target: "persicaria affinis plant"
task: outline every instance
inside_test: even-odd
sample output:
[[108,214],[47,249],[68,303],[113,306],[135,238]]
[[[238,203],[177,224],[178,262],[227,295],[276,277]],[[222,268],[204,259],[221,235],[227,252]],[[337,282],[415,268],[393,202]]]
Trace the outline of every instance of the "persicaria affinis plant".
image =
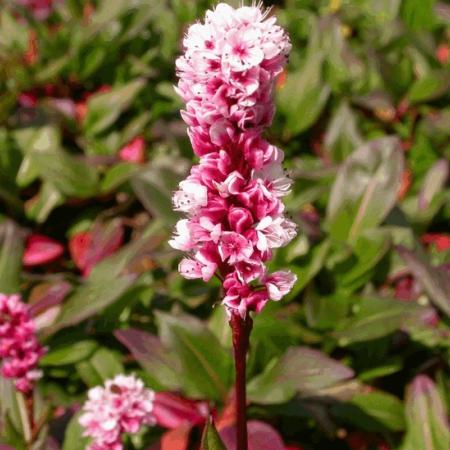
[[284,152],[262,138],[264,129],[270,125],[274,114],[272,94],[275,82],[287,61],[291,45],[286,33],[260,4],[236,9],[224,3],[207,12],[203,23],[196,23],[189,28],[183,42],[184,52],[176,62],[178,81],[177,91],[186,103],[186,110],[182,111],[194,152],[200,159],[173,195],[174,208],[185,213],[188,217],[177,222],[175,235],[170,242],[172,247],[190,253],[180,262],[179,271],[186,278],[208,281],[215,275],[222,281],[224,292],[223,302],[228,311],[233,332],[237,376],[236,380],[238,444],[238,450],[247,449],[245,417],[245,362],[251,325],[250,312],[260,312],[269,299],[279,300],[290,291],[296,279],[295,275],[286,271],[268,273],[265,263],[271,259],[273,249],[286,245],[296,234],[296,225],[285,217],[282,199],[290,190],[291,181],[285,174],[282,167]]

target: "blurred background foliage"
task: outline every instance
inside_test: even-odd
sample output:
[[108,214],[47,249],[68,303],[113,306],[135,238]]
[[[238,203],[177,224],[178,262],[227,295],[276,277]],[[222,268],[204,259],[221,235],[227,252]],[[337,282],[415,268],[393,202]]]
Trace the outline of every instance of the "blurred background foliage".
[[[276,81],[278,112],[267,138],[287,152],[286,165],[295,183],[287,206],[301,232],[291,245],[277,253],[272,266],[290,268],[300,279],[286,301],[270,304],[255,321],[248,377],[251,418],[267,422],[295,449],[351,449],[448,450],[450,444],[447,412],[450,407],[450,258],[448,164],[450,152],[450,3],[432,0],[290,0],[275,2],[273,11],[292,36],[293,48],[288,70]],[[41,364],[45,375],[36,394],[35,418],[44,418],[36,448],[74,450],[86,448],[74,415],[89,388],[124,370],[138,373],[153,390],[177,392],[188,399],[205,400],[220,415],[233,384],[229,332],[223,307],[211,308],[220,302],[219,284],[183,280],[176,271],[180,255],[166,245],[176,218],[171,206],[171,192],[194,161],[179,110],[183,106],[174,91],[174,63],[184,30],[215,2],[188,0],[58,0],[53,1],[3,0],[0,15],[0,292],[21,292],[30,304],[48,351]],[[2,442],[22,450],[28,428],[21,414],[21,398],[12,394],[10,383],[1,380]],[[143,449],[157,443],[163,431],[159,426],[129,440],[128,448]],[[193,442],[200,431],[193,429]]]

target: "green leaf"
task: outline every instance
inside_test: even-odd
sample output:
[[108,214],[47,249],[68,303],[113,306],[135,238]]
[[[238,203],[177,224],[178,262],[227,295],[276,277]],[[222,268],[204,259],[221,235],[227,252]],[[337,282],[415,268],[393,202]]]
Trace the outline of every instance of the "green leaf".
[[418,449],[429,450],[447,450],[450,446],[450,432],[444,403],[435,385],[431,379],[424,375],[418,375],[407,389],[405,411],[406,417],[407,431],[403,445],[400,450],[414,450]]
[[64,304],[55,324],[51,327],[49,331],[54,332],[65,327],[74,325],[91,316],[97,313],[118,299],[135,282],[136,276],[132,274],[109,279],[106,283],[103,278],[96,278],[91,276],[87,283],[77,289],[73,293]]
[[295,273],[298,278],[292,290],[287,297],[289,299],[295,298],[295,296],[305,288],[308,284],[321,270],[329,253],[331,242],[327,239],[314,247],[312,249],[308,254],[294,265],[290,266],[291,271]]
[[403,20],[410,29],[419,31],[422,30],[428,30],[432,28],[435,22],[435,17],[433,9],[436,0],[402,0],[401,15]]
[[176,188],[180,177],[174,172],[173,168],[167,167],[156,167],[153,163],[147,166],[144,171],[134,176],[131,182],[132,187],[136,195],[144,207],[155,216],[164,220],[169,224],[173,224],[177,220],[178,216],[173,210],[172,199],[172,193]]
[[64,441],[63,445],[62,450],[85,450],[89,442],[89,438],[83,437],[84,428],[79,424],[79,418],[82,413],[76,413],[72,418],[66,428],[64,437]]
[[123,111],[128,108],[145,84],[145,80],[137,79],[114,89],[109,92],[96,94],[91,97],[88,102],[88,110],[83,126],[89,136],[94,136],[99,134],[112,125]]
[[176,316],[158,312],[157,315],[162,343],[167,347],[173,350],[180,360],[185,377],[183,381],[186,392],[190,395],[196,397],[204,397],[214,400],[224,400],[227,395],[231,382],[231,376],[232,362],[230,353],[222,347],[216,338],[203,322],[191,316],[181,315]]
[[68,196],[83,198],[95,195],[97,191],[98,175],[94,168],[81,160],[77,159],[61,150],[57,152],[49,150],[37,152],[33,153],[33,160],[42,178],[53,185],[60,192]]
[[429,72],[414,82],[411,87],[407,95],[410,102],[414,104],[433,100],[447,94],[450,86],[450,74],[446,71],[436,71],[438,70]]
[[98,344],[92,340],[84,340],[64,345],[58,348],[52,348],[50,352],[43,356],[40,361],[40,364],[44,366],[59,366],[72,364],[86,359],[90,357],[98,347]]
[[321,390],[338,384],[353,377],[354,371],[317,350],[305,347],[291,347],[279,361],[273,361],[262,374],[252,379],[248,384],[248,395],[250,400],[258,403],[267,404],[283,403],[293,398],[297,392],[306,395],[320,395]]
[[332,406],[331,410],[333,414],[355,426],[370,432],[402,431],[405,427],[404,410],[402,402],[396,397],[390,394],[379,391],[372,391],[374,392],[356,394],[349,402]]
[[55,208],[64,203],[64,197],[51,183],[45,182],[41,184],[40,193],[25,205],[25,210],[27,218],[35,221],[38,223],[44,223]]
[[[286,122],[284,127],[289,134],[295,135],[307,129],[314,123],[326,104],[330,94],[330,88],[321,81],[321,71],[323,59],[323,54],[320,52],[311,52],[302,69],[294,73],[290,73],[284,86],[279,93],[277,98],[277,102],[280,112],[285,115]],[[295,95],[291,94],[295,91]]]
[[371,141],[357,149],[341,166],[331,190],[330,198],[327,209],[327,220],[331,236],[336,239],[353,241],[366,229],[374,228],[381,223],[395,204],[403,170],[404,158],[397,138],[391,137],[386,137]]
[[175,355],[163,346],[159,338],[144,331],[132,328],[121,330],[117,330],[113,333],[119,341],[130,351],[138,363],[161,385],[164,390],[174,391],[179,390],[182,385],[182,379],[180,364]]
[[139,169],[136,164],[130,163],[119,163],[110,168],[106,173],[101,183],[101,192],[106,193],[112,191],[116,189],[121,185],[130,179]]
[[362,298],[357,306],[356,313],[353,317],[347,319],[337,324],[338,330],[333,332],[331,335],[338,339],[339,345],[344,346],[358,342],[362,342],[380,338],[388,335],[399,329],[406,328],[409,324],[413,324],[417,319],[420,323],[422,317],[429,313],[429,308],[422,307],[415,303],[407,303],[385,298],[367,297],[369,298]]
[[426,258],[417,252],[415,253],[402,246],[398,246],[397,251],[406,263],[417,280],[423,287],[437,307],[450,316],[450,280],[447,273],[443,270],[437,267],[433,267],[427,262]]
[[16,225],[11,221],[7,220],[0,224],[0,292],[6,294],[18,293],[20,284],[20,274],[22,266],[23,240],[22,233]]
[[201,443],[201,450],[226,450],[225,446],[222,441],[218,433],[215,428],[213,421],[210,418],[207,422],[204,428]]

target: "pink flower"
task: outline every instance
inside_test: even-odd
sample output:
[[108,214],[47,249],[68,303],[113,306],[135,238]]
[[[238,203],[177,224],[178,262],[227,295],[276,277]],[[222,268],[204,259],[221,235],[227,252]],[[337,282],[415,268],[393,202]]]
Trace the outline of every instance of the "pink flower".
[[141,137],[136,137],[123,147],[119,151],[119,156],[121,160],[138,164],[145,162],[145,140]]
[[263,280],[268,292],[269,296],[272,300],[279,300],[291,290],[297,279],[296,275],[290,272],[278,271],[266,276]]
[[289,291],[295,280],[295,275],[284,272],[267,273],[265,263],[272,257],[272,249],[285,245],[296,236],[296,225],[284,216],[284,205],[280,199],[290,192],[291,181],[282,168],[283,152],[262,138],[263,129],[271,123],[274,112],[272,94],[277,77],[283,69],[291,46],[285,31],[259,6],[237,8],[221,3],[214,9],[207,12],[204,23],[196,23],[189,28],[183,41],[184,53],[177,60],[176,64],[179,80],[176,90],[186,103],[186,108],[181,114],[188,127],[188,132],[195,154],[201,158],[173,196],[175,210],[186,213],[187,217],[177,223],[171,246],[189,253],[179,264],[179,272],[186,278],[208,280],[216,274],[222,281],[225,293],[223,302],[229,313],[237,313],[244,317],[249,311],[259,312],[270,298],[278,300]]
[[1,365],[0,372],[5,378],[10,378],[14,379],[16,389],[24,393],[29,393],[33,388],[35,381],[41,377],[42,373],[37,368],[39,360],[46,351],[40,344],[35,333],[35,324],[31,318],[26,304],[23,303],[19,295],[8,295],[0,294],[0,357],[2,361]]
[[64,252],[64,247],[58,242],[46,236],[37,234],[33,234],[27,237],[23,256],[22,259],[24,266],[36,266],[45,264],[57,260]]
[[218,249],[219,249],[219,253],[223,261],[228,260],[228,264],[235,264],[236,262],[243,261],[247,259],[252,255],[253,251],[253,247],[251,243],[241,235],[234,232],[229,232],[227,231],[222,234]]
[[104,387],[96,387],[89,390],[88,398],[83,407],[83,413],[79,419],[79,423],[85,428],[84,435],[92,438],[92,442],[86,449],[91,450],[122,450],[124,447],[122,443],[122,434],[127,433],[137,433],[144,425],[153,425],[155,421],[153,413],[154,392],[146,388],[141,380],[137,379],[134,375],[127,376],[119,375],[111,380],[107,380]]

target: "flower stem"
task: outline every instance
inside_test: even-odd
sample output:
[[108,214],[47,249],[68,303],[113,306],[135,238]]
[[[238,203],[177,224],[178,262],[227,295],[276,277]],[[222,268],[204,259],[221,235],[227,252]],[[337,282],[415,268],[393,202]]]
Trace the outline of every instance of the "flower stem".
[[246,411],[247,402],[246,401],[246,359],[249,347],[249,339],[252,328],[253,322],[248,314],[244,320],[239,314],[232,314],[230,321],[230,326],[232,330],[232,335],[236,373],[236,382],[235,386],[236,392],[236,433],[237,443],[236,450],[248,450],[247,422]]

